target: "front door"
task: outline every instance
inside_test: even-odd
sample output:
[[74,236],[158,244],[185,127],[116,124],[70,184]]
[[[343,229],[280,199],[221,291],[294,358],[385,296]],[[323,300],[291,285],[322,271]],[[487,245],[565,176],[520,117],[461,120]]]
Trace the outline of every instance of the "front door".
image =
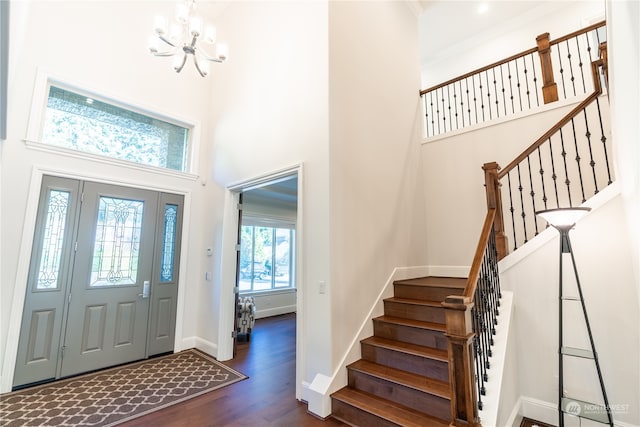
[[44,177],[37,220],[13,387],[67,376],[141,359],[151,355],[172,351],[174,338],[182,212],[182,196],[118,186],[53,177]]
[[78,235],[87,237],[77,241],[76,257],[69,298],[70,302],[61,373],[63,377],[145,357],[154,243],[157,213],[158,197],[156,192],[87,182],[84,187],[82,205],[79,221]]

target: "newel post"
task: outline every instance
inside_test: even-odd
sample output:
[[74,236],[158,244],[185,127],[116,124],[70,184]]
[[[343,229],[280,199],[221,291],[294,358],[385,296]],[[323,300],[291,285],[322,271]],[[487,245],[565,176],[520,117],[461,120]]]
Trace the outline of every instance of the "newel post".
[[554,80],[550,46],[549,33],[545,33],[540,35],[536,38],[541,67],[543,82],[543,86],[542,88],[544,103],[547,104],[558,100],[558,94],[557,85]]
[[450,296],[442,303],[445,309],[446,329],[446,336],[448,340],[449,376],[452,389],[451,408],[451,426],[460,427],[466,426],[477,427],[481,426],[478,416],[478,407],[477,392],[475,382],[475,373],[473,340],[474,334],[472,327],[472,316],[471,311],[473,304],[470,299],[463,296]]
[[485,173],[485,184],[487,203],[487,209],[496,209],[496,213],[494,221],[494,230],[496,241],[496,247],[499,261],[507,255],[507,239],[504,230],[504,225],[503,206],[501,197],[500,184],[498,174],[500,167],[495,161],[490,163],[485,163],[482,168]]
[[599,48],[599,56],[602,61],[602,66],[604,74],[606,87],[607,87],[607,91],[609,89],[608,78],[608,59],[607,42],[605,41],[600,43]]

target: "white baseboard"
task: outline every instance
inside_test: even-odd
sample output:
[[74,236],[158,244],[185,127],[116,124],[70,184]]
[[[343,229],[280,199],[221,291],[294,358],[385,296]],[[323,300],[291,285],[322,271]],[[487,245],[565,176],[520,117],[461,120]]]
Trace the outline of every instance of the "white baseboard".
[[285,314],[292,313],[296,312],[298,306],[292,305],[270,308],[262,309],[262,310],[258,308],[256,312],[255,318],[257,319]]
[[196,348],[206,353],[215,358],[217,357],[217,345],[209,341],[196,336],[189,337],[183,338],[182,343],[182,350],[192,348]]

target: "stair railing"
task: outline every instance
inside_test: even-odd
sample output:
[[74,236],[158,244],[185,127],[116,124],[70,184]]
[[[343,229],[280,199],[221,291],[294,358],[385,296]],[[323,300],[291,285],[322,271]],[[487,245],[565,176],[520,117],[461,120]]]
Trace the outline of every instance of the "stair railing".
[[[548,225],[537,218],[534,212],[544,209],[577,206],[613,182],[614,176],[611,160],[611,145],[608,121],[603,120],[600,99],[602,88],[600,68],[604,73],[604,79],[606,83],[606,42],[600,45],[601,58],[591,63],[594,91],[504,168],[494,162],[483,165],[485,171],[487,198],[496,197],[499,212],[495,219],[496,240],[500,259],[518,248],[545,229]],[[510,239],[511,247],[507,246]]]
[[427,138],[528,111],[559,99],[565,99],[590,93],[591,89],[588,73],[588,64],[597,59],[597,54],[591,46],[597,46],[604,40],[605,20],[554,40],[549,40],[549,33],[540,34],[536,39],[536,47],[529,49],[429,88],[422,90],[420,94],[423,100],[425,136]]
[[[529,212],[534,219],[536,234],[539,227],[533,213],[538,209],[548,209],[550,203],[555,203],[556,207],[572,206],[575,191],[584,200],[589,191],[599,192],[599,180],[604,179],[609,185],[613,178],[608,156],[610,150],[603,126],[598,97],[602,94],[601,75],[599,69],[603,69],[605,82],[607,81],[606,54],[606,43],[600,43],[600,59],[591,63],[594,91],[547,132],[502,170],[496,162],[484,164],[487,205],[488,209],[463,295],[446,297],[444,303],[449,355],[449,375],[452,393],[451,404],[451,425],[480,427],[479,410],[483,407],[482,397],[485,393],[485,383],[488,379],[487,371],[490,366],[491,349],[499,312],[501,293],[499,279],[498,260],[507,255],[507,239],[505,233],[504,210],[501,179],[506,177],[508,192],[508,210],[511,215],[511,221],[515,224],[514,190],[511,182],[517,180],[516,194],[521,202],[521,216],[525,225],[524,238],[526,239],[526,218]],[[593,126],[589,128],[588,107],[595,106],[600,132],[601,157],[599,162],[592,143]],[[569,141],[575,148],[575,170],[573,174],[569,173],[568,149]],[[539,167],[540,187],[534,185],[532,167],[536,160]],[[581,117],[584,121],[584,143],[578,143],[578,122]],[[589,161],[587,172],[582,173],[581,153],[588,153]],[[552,172],[551,182],[546,187],[544,179],[546,161]],[[532,200],[525,209],[525,185]],[[571,178],[578,175],[579,186],[571,186]],[[553,143],[561,145],[560,153],[553,154]],[[557,188],[559,183],[567,187],[566,196]],[[549,150],[549,160],[543,160],[543,150]],[[536,205],[536,197],[541,197],[542,205]],[[523,176],[528,177],[528,183],[523,184]],[[536,195],[536,188],[541,188],[541,195]],[[517,234],[514,230],[514,241]],[[565,140],[565,134],[570,136]],[[548,143],[548,148],[542,147]]]

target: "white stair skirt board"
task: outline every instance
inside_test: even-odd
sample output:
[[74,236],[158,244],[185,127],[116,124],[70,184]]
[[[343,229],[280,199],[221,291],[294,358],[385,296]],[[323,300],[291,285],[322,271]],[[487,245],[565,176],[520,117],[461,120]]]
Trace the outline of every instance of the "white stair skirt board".
[[483,404],[483,409],[478,412],[483,426],[497,426],[497,420],[502,387],[502,383],[506,358],[507,344],[512,315],[513,305],[513,292],[502,292],[502,297],[500,300],[500,313],[498,317],[498,325],[496,325],[496,334],[494,337],[494,345],[492,349],[491,366],[488,372],[490,380],[485,383],[486,395],[482,396]]

